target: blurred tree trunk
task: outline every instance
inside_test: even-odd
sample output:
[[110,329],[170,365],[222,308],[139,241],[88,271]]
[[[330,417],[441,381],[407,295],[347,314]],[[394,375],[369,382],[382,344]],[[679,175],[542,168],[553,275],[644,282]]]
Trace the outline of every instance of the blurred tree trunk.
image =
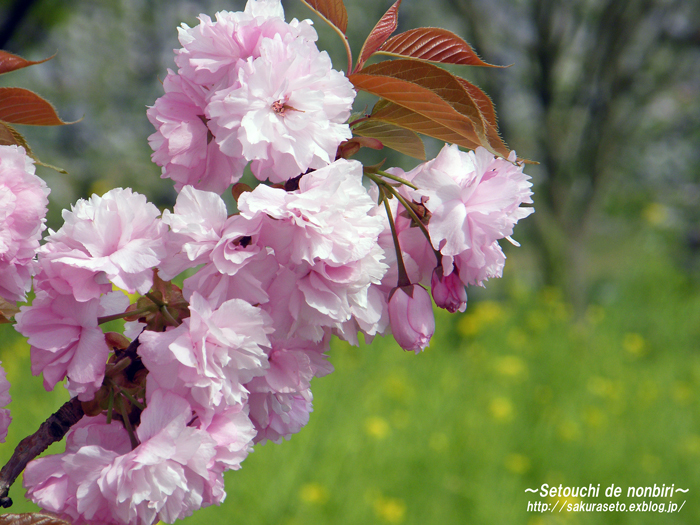
[[[512,67],[518,72],[488,73],[482,83],[500,110],[501,129],[510,143],[531,143],[533,151],[518,152],[541,163],[529,172],[537,173],[534,222],[545,283],[560,286],[579,313],[587,303],[587,257],[594,227],[610,187],[619,177],[631,175],[622,153],[634,139],[636,147],[642,146],[636,131],[648,114],[647,107],[654,97],[679,79],[671,64],[658,64],[658,51],[679,43],[668,30],[670,16],[681,6],[681,1],[641,0],[576,0],[572,1],[544,0],[475,2],[470,0],[447,0],[462,17],[472,44],[492,63],[500,45],[522,46],[520,58],[526,62]],[[510,114],[502,112],[515,92],[534,103],[527,122],[516,123]],[[510,14],[512,27],[503,27],[504,12]],[[507,31],[512,30],[526,33],[520,41]]]

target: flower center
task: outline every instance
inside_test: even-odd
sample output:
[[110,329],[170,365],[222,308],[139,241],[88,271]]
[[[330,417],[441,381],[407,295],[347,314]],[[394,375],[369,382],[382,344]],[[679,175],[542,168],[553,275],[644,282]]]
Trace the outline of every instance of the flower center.
[[285,115],[286,111],[295,111],[304,112],[301,110],[299,110],[287,104],[286,101],[280,100],[273,102],[271,107],[274,113],[283,116]]

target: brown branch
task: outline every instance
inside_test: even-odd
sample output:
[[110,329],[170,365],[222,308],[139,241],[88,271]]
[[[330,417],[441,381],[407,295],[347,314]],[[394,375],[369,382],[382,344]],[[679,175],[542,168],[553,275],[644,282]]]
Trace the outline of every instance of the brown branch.
[[82,418],[84,414],[81,402],[76,396],[63,405],[43,423],[35,433],[25,438],[19,443],[10,459],[0,472],[0,506],[7,508],[12,505],[12,501],[8,494],[11,486],[19,475],[25,468],[29,461],[33,460],[53,443],[62,440],[68,430]]

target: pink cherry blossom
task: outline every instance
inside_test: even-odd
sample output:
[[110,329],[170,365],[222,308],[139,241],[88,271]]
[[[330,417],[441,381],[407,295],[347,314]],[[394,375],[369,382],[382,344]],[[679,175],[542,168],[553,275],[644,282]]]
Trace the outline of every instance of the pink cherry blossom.
[[310,383],[312,378],[320,377],[332,372],[333,368],[324,355],[329,349],[330,336],[326,336],[321,342],[317,343],[301,339],[296,339],[281,341],[273,341],[268,360],[270,365],[264,376],[256,377],[245,386],[251,391],[248,402],[250,409],[250,416],[257,430],[255,443],[263,443],[268,440],[278,443],[284,438],[289,439],[292,434],[298,432],[308,421],[312,409]]
[[432,304],[429,293],[420,285],[414,284],[395,288],[389,296],[388,309],[392,332],[397,343],[405,350],[418,353],[427,347],[435,330],[435,321],[432,309]]
[[151,394],[148,407],[141,413],[141,423],[136,432],[140,445],[129,453],[118,457],[100,473],[97,483],[102,496],[109,504],[115,520],[124,524],[135,525],[143,523],[153,523],[159,520],[170,523],[188,516],[203,505],[220,502],[213,500],[212,493],[217,493],[221,499],[225,494],[220,472],[209,472],[208,466],[216,453],[216,442],[204,431],[188,426],[192,418],[192,410],[185,400],[169,392],[156,391]]
[[290,394],[272,393],[254,393],[250,395],[248,403],[250,408],[250,416],[257,431],[255,442],[264,444],[267,440],[280,444],[283,439],[290,439],[292,434],[298,433],[309,421],[310,413],[313,409],[312,404],[313,395],[309,389],[299,393]]
[[241,155],[252,162],[252,171],[258,179],[281,183],[311,168],[317,169],[333,162],[339,144],[353,135],[346,123],[355,94],[351,84],[343,74],[333,70],[327,53],[319,51],[313,43],[298,39],[283,39],[277,36],[263,40],[260,45],[260,57],[248,59],[238,70],[238,82],[228,89],[219,91],[211,97],[206,113],[213,134],[223,152],[236,157]]
[[70,295],[52,295],[44,291],[40,291],[31,306],[23,306],[16,316],[16,329],[26,337],[31,347],[32,374],[36,375],[43,373],[44,385],[47,390],[52,390],[58,382],[68,376],[69,382],[68,387],[73,395],[78,394],[81,399],[90,400],[102,384],[107,359],[110,351],[105,341],[104,335],[98,324],[98,317],[123,312],[129,304],[128,298],[122,292],[114,292],[97,299],[80,302]]
[[466,284],[481,284],[486,278],[499,276],[503,254],[494,244],[498,239],[509,238],[517,221],[531,214],[535,209],[519,205],[532,202],[529,177],[522,172],[522,167],[515,164],[515,152],[507,160],[495,157],[482,147],[467,153],[460,151],[456,145],[444,147],[436,158],[421,165],[407,175],[421,189],[414,191],[414,200],[422,201],[431,214],[428,228],[434,248],[442,253],[445,272],[451,271],[454,257],[467,256],[468,262],[454,263],[460,270],[460,279]]
[[216,13],[214,22],[208,15],[200,15],[198,25],[192,28],[184,24],[177,30],[182,48],[176,51],[176,62],[179,68],[179,73],[201,86],[207,87],[224,85],[236,76],[235,72],[239,66],[239,61],[244,61],[248,58],[260,56],[259,46],[263,38],[272,38],[276,35],[315,42],[318,37],[309,20],[300,22],[295,19],[288,24],[284,20],[284,12],[280,0],[249,0],[244,12],[231,12],[223,11]]
[[142,195],[127,189],[116,188],[106,193],[101,197],[94,195],[88,200],[81,199],[73,206],[71,211],[64,210],[63,215],[65,223],[57,232],[52,232],[47,239],[49,247],[40,249],[40,262],[43,267],[57,265],[60,271],[45,271],[51,285],[55,274],[60,273],[62,278],[54,287],[58,290],[66,282],[73,287],[74,295],[84,300],[100,296],[101,289],[87,297],[81,296],[80,281],[107,278],[119,288],[134,292],[146,293],[152,285],[152,269],[166,256],[163,241],[165,227],[158,218],[160,211]]
[[151,159],[162,168],[162,177],[174,179],[177,192],[185,185],[221,193],[232,183],[238,180],[250,158],[244,157],[240,147],[228,148],[224,154],[215,138],[217,128],[209,120],[207,107],[213,96],[220,92],[238,87],[238,71],[248,58],[259,58],[261,42],[275,37],[312,43],[318,38],[309,21],[286,23],[281,3],[277,0],[249,0],[244,12],[218,12],[215,21],[205,15],[199,15],[200,24],[192,28],[184,24],[179,30],[179,38],[182,48],[176,51],[177,72],[169,72],[163,84],[165,92],[146,113],[157,131],[148,138],[154,153]]
[[27,491],[26,496],[45,510],[52,512],[77,525],[82,525],[89,522],[98,522],[108,524],[119,523],[112,515],[109,502],[101,495],[97,481],[102,471],[106,468],[118,457],[131,451],[130,439],[122,424],[106,424],[106,416],[100,415],[94,418],[84,417],[66,434],[66,452],[35,459],[28,464],[23,475],[23,483]]
[[44,222],[47,209],[49,190],[43,180],[36,176],[34,163],[21,146],[0,146],[0,297],[12,302],[25,300],[25,294],[30,288],[33,261],[37,252],[42,232],[45,228]]
[[271,314],[280,337],[299,337],[319,342],[324,336],[326,327],[332,328],[340,337],[356,343],[358,327],[370,336],[382,331],[382,297],[369,292],[371,284],[379,284],[388,266],[382,262],[385,254],[376,241],[383,230],[382,218],[367,214],[375,205],[362,184],[362,165],[355,161],[339,160],[328,166],[305,175],[300,179],[298,190],[287,192],[282,189],[261,185],[240,197],[238,204],[242,216],[251,220],[262,214],[275,220],[266,222],[261,226],[258,242],[271,249],[282,266],[271,285],[268,295],[272,299],[262,307]]
[[317,343],[302,339],[280,340],[273,340],[268,356],[269,367],[264,375],[252,379],[246,386],[251,392],[299,393],[310,388],[311,379],[329,374],[333,371],[332,365],[327,361],[325,353],[330,349],[330,336]]
[[267,335],[271,330],[267,315],[259,309],[239,299],[229,300],[214,310],[203,297],[196,293],[191,298],[190,309],[191,315],[177,328],[161,333],[145,331],[140,337],[139,353],[145,365],[149,370],[149,390],[160,389],[172,391],[189,400],[193,407],[204,421],[210,421],[214,413],[224,409],[228,405],[241,404],[249,393],[243,385],[258,375],[262,375],[267,367],[267,356],[263,348],[269,345]]
[[[269,289],[281,267],[271,251],[259,251],[252,257],[245,259],[245,263],[231,275],[220,272],[215,263],[211,262],[205,265],[192,276],[186,279],[183,284],[183,294],[187,300],[191,300],[192,295],[197,293],[203,296],[215,308],[229,300],[240,299],[251,304],[262,304],[270,301]],[[257,245],[242,246],[238,244],[241,252],[257,250]]]
[[465,285],[461,282],[458,271],[454,271],[444,277],[442,266],[438,266],[434,270],[431,281],[431,292],[436,305],[453,313],[457,311],[465,312],[467,304],[467,295]]
[[200,427],[216,442],[214,461],[216,469],[227,470],[232,469],[236,470],[240,468],[242,462],[252,450],[252,444],[257,432],[249,418],[247,405],[237,404],[228,406],[225,410],[216,413],[208,424],[202,423]]
[[172,212],[165,210],[161,220],[171,228],[165,236],[165,243],[167,255],[159,266],[159,271],[162,278],[168,280],[173,278],[185,270],[210,261],[210,254],[220,240],[227,218],[226,205],[219,195],[215,193],[196,189],[192,186],[185,186],[179,194]]
[[[3,407],[7,406],[11,401],[11,397],[9,391],[10,385],[7,379],[5,370],[0,365],[0,406]],[[8,429],[12,419],[10,415],[10,410],[6,408],[0,408],[0,443],[4,443],[7,435]]]
[[180,76],[169,70],[163,84],[166,93],[147,110],[147,116],[157,131],[149,137],[149,143],[154,152],[152,156],[153,162],[162,167],[162,178],[171,178],[175,183],[175,188],[178,192],[187,184],[200,189],[213,191],[220,194],[229,186],[240,178],[247,162],[244,158],[236,158],[223,154],[214,140],[208,127],[205,115],[205,97],[207,93],[203,88],[190,82],[188,78]]
[[169,523],[188,516],[202,506],[220,502],[224,498],[222,468],[208,469],[215,464],[217,442],[205,431],[188,425],[192,419],[192,410],[187,402],[174,394],[157,391],[151,393],[148,407],[141,413],[141,423],[136,431],[138,446],[132,450],[128,436],[122,425],[106,424],[104,416],[83,419],[68,435],[65,453],[35,460],[28,465],[24,479],[28,496],[45,509],[55,513],[78,525],[97,522],[124,525],[139,525],[160,520]]

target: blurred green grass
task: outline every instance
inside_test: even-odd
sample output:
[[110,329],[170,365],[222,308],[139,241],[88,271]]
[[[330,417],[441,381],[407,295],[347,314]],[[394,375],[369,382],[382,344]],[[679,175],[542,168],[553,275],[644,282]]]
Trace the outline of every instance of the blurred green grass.
[[[466,314],[458,315],[437,312],[437,333],[430,348],[419,356],[404,352],[389,338],[356,348],[335,340],[330,358],[337,371],[314,382],[314,410],[309,425],[287,442],[256,447],[239,471],[226,474],[228,497],[223,506],[204,509],[185,521],[191,525],[225,523],[301,525],[314,524],[488,524],[699,523],[700,501],[694,491],[700,486],[700,439],[698,393],[700,386],[700,293],[689,277],[653,246],[640,245],[628,258],[637,263],[620,266],[603,299],[577,319],[556,288],[534,289],[524,281],[528,269],[510,257],[505,279],[472,293]],[[624,497],[627,486],[671,485],[691,490],[674,498],[677,503],[687,500],[680,514],[636,513],[528,513],[526,503],[542,499],[523,491],[545,483],[558,486],[616,485],[624,488],[619,501],[629,504],[643,501]],[[62,388],[48,396],[42,391],[40,378],[29,378],[28,348],[9,326],[0,327],[1,355],[12,385],[14,423],[0,457],[5,462],[15,444],[66,398]],[[13,512],[31,510],[17,486],[10,491],[16,502]],[[584,501],[614,502],[603,497]]]

